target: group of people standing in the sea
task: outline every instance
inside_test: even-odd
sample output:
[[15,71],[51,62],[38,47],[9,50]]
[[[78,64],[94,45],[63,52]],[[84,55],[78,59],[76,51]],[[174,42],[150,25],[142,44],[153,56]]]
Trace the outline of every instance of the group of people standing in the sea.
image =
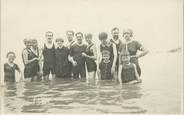
[[[101,32],[98,37],[101,42],[99,50],[96,46],[93,39],[93,35],[90,33],[84,34],[81,32],[74,33],[74,31],[66,31],[67,42],[65,46],[64,44],[65,40],[62,38],[56,38],[54,43],[54,36],[53,32],[49,31],[45,34],[46,41],[42,48],[38,47],[38,41],[35,39],[24,39],[25,47],[22,52],[22,58],[24,65],[24,70],[22,80],[26,79],[30,79],[32,81],[42,81],[40,80],[49,81],[49,75],[51,74],[52,79],[62,78],[65,79],[78,80],[85,81],[90,84],[96,80],[113,80],[119,82],[120,84],[125,83],[134,83],[141,82],[140,75],[141,75],[141,71],[138,60],[140,57],[144,56],[149,52],[137,41],[132,39],[133,33],[131,29],[124,30],[121,38],[120,32],[118,28],[113,28],[111,31],[112,37],[110,40],[106,32]],[[4,64],[4,82],[15,82],[15,71],[22,73],[18,66],[14,61],[16,57],[14,52],[8,52],[7,55],[8,62]],[[82,42],[85,38],[87,45]],[[141,53],[137,54],[138,49]]]

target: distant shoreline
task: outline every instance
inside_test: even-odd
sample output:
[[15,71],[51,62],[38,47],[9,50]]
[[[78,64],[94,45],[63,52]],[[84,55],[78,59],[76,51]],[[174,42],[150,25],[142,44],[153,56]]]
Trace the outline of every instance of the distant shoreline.
[[170,53],[181,52],[182,50],[182,48],[180,47],[176,48],[175,48],[168,51]]

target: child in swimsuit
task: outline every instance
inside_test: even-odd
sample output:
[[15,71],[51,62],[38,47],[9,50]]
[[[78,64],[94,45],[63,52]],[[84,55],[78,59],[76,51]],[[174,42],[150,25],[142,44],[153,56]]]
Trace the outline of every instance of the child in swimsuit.
[[69,79],[71,78],[70,74],[71,75],[70,71],[68,58],[69,53],[69,49],[62,44],[64,44],[64,40],[62,38],[58,38],[56,39],[57,47],[55,51],[56,57],[56,63],[57,61],[55,70],[56,74],[56,78],[62,78]]
[[107,33],[103,32],[99,34],[99,40],[101,41],[100,48],[100,58],[99,56],[100,60],[99,58],[100,65],[99,63],[100,76],[101,80],[112,80],[114,75],[115,75],[115,69],[117,57],[117,53],[116,46],[110,42],[107,41],[108,36]]
[[118,78],[120,84],[124,83],[128,83],[129,84],[141,82],[141,80],[137,71],[136,66],[135,64],[130,62],[130,56],[128,52],[126,51],[128,50],[122,50],[122,52],[120,54],[119,58],[120,62],[119,65],[120,63],[119,67]]
[[21,74],[21,71],[17,64],[14,63],[14,61],[16,57],[14,52],[8,52],[7,55],[8,62],[4,64],[4,81],[5,83],[9,82],[9,83],[13,82],[17,82],[16,81],[15,71],[18,71],[21,76],[20,76],[23,81],[23,78]]

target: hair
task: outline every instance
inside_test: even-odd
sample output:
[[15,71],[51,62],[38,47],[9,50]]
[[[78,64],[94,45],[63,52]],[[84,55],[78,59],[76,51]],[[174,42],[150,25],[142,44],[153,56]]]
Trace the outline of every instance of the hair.
[[68,34],[70,31],[74,37],[74,31],[70,30],[69,30],[65,32],[67,33],[65,34]]
[[24,43],[28,42],[28,39],[26,37],[23,41]]
[[53,37],[53,32],[49,31],[47,31],[45,35],[50,34],[48,33],[52,34]]
[[125,33],[129,33],[131,38],[132,36],[133,38],[133,33],[132,29],[124,29],[123,32],[123,37]]
[[64,39],[62,38],[56,38],[56,40],[54,41],[58,42],[59,41],[64,42]]
[[16,58],[16,56],[14,52],[10,51],[9,51],[6,56],[8,58],[9,55],[12,54],[14,55],[14,58]]
[[101,32],[99,35],[99,40],[107,39],[108,38],[108,34],[105,32]]
[[32,39],[28,39],[26,38],[23,40],[24,44],[32,42]]
[[116,30],[120,31],[119,30],[119,28],[115,27],[113,29],[112,27],[111,33]]
[[38,42],[37,39],[31,39],[32,44],[34,42]]
[[81,34],[83,38],[83,33],[82,32],[78,32],[74,35],[77,36],[79,34]]
[[85,38],[92,38],[93,35],[90,33],[89,33],[85,35]]

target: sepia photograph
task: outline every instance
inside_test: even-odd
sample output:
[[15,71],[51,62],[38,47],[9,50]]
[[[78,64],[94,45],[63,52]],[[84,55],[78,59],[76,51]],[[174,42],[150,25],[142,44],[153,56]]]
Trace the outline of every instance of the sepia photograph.
[[0,115],[47,114],[129,114],[166,114],[183,115],[183,17],[183,0],[0,0],[1,4],[0,53]]

